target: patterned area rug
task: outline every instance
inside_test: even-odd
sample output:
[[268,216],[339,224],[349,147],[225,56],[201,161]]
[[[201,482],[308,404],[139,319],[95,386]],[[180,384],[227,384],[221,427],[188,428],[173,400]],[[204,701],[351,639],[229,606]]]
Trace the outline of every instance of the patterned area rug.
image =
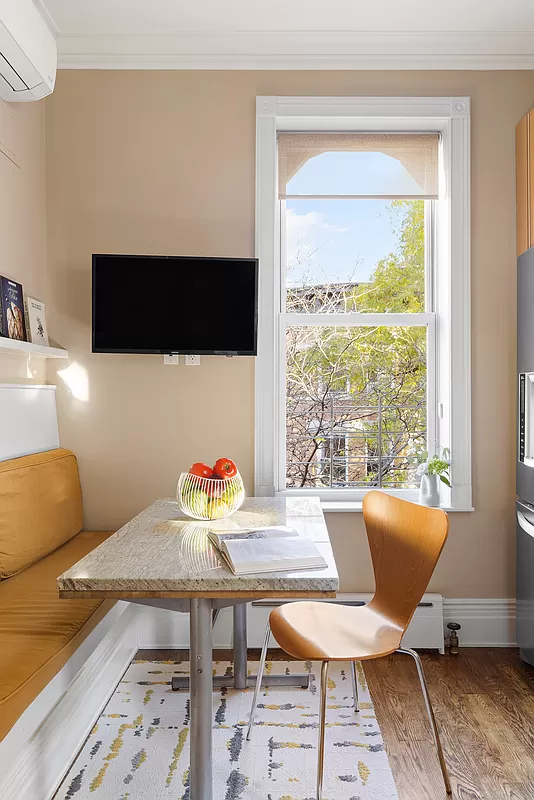
[[[56,796],[59,800],[191,800],[188,779],[189,749],[189,699],[186,691],[172,692],[170,682],[172,675],[188,674],[189,662],[157,662],[133,661],[94,728]],[[255,726],[249,743],[245,738],[253,689],[240,692],[228,688],[213,692],[214,800],[314,800],[317,750],[319,663],[277,662],[267,663],[266,671],[287,672],[309,672],[313,676],[309,690],[293,688],[266,688],[260,694]],[[354,713],[348,664],[332,664],[329,671],[324,800],[397,800],[397,794],[362,668],[358,664],[360,713]],[[227,662],[215,662],[214,674],[227,674],[232,665]],[[257,661],[248,665],[255,673]]]

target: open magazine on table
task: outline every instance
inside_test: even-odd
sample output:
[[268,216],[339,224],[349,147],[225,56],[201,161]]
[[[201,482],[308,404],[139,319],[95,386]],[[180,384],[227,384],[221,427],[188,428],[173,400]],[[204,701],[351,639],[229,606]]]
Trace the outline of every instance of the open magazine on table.
[[296,530],[285,526],[273,526],[262,528],[242,528],[232,529],[226,526],[214,525],[209,531],[208,536],[235,575],[246,575],[265,572],[295,571],[324,568],[327,564],[317,547],[311,540],[299,536]]

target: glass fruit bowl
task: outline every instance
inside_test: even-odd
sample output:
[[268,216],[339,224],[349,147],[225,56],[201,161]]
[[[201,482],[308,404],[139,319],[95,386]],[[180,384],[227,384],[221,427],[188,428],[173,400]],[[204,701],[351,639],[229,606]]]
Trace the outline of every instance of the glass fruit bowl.
[[213,479],[200,477],[189,473],[182,473],[179,478],[177,489],[177,499],[181,509],[185,514],[195,519],[208,521],[228,517],[240,508],[245,498],[243,482],[239,472],[233,478],[221,479]]

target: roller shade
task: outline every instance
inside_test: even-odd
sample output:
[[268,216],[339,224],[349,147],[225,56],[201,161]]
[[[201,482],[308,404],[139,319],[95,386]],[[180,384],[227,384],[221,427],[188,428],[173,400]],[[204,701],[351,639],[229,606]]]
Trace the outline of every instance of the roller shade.
[[[278,137],[279,197],[312,195],[316,196],[343,195],[382,197],[417,197],[423,199],[436,199],[438,195],[438,159],[439,137],[437,133],[422,134],[370,133],[280,133]],[[376,170],[377,180],[373,182],[373,176],[366,175],[362,192],[357,179],[358,165],[353,162],[351,169],[355,177],[353,183],[355,191],[346,190],[350,182],[350,170],[345,171],[343,191],[328,191],[329,186],[340,185],[332,178],[329,185],[328,173],[312,191],[292,190],[288,185],[301,169],[312,159],[324,153],[375,153],[395,159],[398,163],[392,163],[389,176],[387,159],[378,160]],[[335,162],[339,172],[339,158]]]

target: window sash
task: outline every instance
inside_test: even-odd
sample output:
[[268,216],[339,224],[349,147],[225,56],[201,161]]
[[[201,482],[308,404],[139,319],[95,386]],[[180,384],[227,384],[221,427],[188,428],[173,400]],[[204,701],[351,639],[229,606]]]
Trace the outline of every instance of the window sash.
[[[424,200],[425,252],[425,312],[433,311],[435,307],[435,288],[436,284],[435,265],[437,260],[436,247],[436,209],[434,200],[426,200],[420,197],[397,196],[389,199],[412,200],[410,199]],[[278,233],[277,250],[279,256],[276,267],[278,272],[276,276],[279,288],[279,303],[275,310],[276,314],[284,313],[289,316],[285,310],[287,306],[287,235],[286,198],[279,198],[277,205],[277,229]],[[350,318],[357,316],[363,320],[367,316],[381,316],[378,314],[367,314],[356,312],[349,315],[335,312],[331,316]],[[366,198],[342,196],[335,199],[352,200],[361,200]],[[312,315],[302,312],[297,316],[311,318]],[[327,317],[328,313],[322,313],[314,316],[319,317]],[[375,324],[372,322],[363,322],[359,324]],[[303,199],[303,196],[295,196],[295,199]],[[394,316],[388,312],[382,316]],[[318,196],[313,199],[326,199]],[[368,199],[379,199],[375,196]],[[416,315],[410,312],[411,317]]]
[[[315,327],[319,326],[338,327],[361,327],[365,326],[396,327],[427,327],[426,361],[427,365],[426,422],[426,440],[430,447],[437,439],[437,338],[436,334],[437,320],[436,313],[425,313],[387,314],[359,314],[343,315],[329,314],[307,315],[279,314],[277,332],[278,345],[277,354],[277,394],[275,436],[275,491],[279,494],[300,496],[315,495],[325,500],[342,499],[348,502],[360,500],[371,487],[337,488],[325,488],[311,487],[299,488],[286,486],[287,473],[286,452],[286,431],[287,409],[286,398],[287,371],[286,330],[292,327]],[[401,488],[385,489],[389,492],[415,500],[418,495],[417,489]],[[312,316],[317,322],[309,321]],[[357,320],[364,318],[363,324]]]
[[436,196],[425,196],[413,194],[407,194],[402,194],[307,194],[285,194],[280,196],[280,200],[303,200],[307,201],[312,200],[406,200],[419,200],[423,201],[436,199]]
[[431,312],[397,313],[323,313],[312,314],[300,313],[294,313],[290,314],[281,312],[279,316],[287,327],[321,326],[326,327],[340,327],[344,326],[363,327],[375,326],[386,327],[398,327],[423,326],[431,324],[435,319],[435,314]]

